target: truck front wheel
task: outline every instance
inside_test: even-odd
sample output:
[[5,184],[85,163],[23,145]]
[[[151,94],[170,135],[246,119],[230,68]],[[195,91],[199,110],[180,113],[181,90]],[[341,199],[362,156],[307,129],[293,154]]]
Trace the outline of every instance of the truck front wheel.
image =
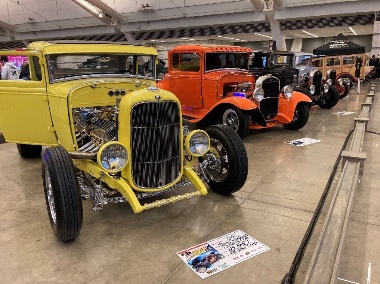
[[50,223],[53,230],[58,239],[64,242],[73,240],[79,235],[82,224],[83,216],[82,201],[77,177],[74,165],[68,153],[62,146],[47,148],[42,159],[42,173],[45,197]]
[[233,106],[230,106],[222,111],[221,116],[219,123],[229,127],[235,131],[242,139],[248,134],[250,123],[250,115],[249,113],[238,108]]
[[248,159],[245,147],[241,139],[230,127],[222,125],[214,125],[206,128],[205,130],[210,137],[210,151],[203,157],[199,158],[201,163],[206,158],[209,162],[205,170],[208,180],[209,178],[208,185],[214,192],[224,195],[228,195],[241,189],[245,183],[248,173]]

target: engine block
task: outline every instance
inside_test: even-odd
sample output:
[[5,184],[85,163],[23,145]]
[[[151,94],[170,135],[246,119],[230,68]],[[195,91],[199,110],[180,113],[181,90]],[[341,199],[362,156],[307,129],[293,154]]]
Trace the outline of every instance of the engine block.
[[116,114],[116,106],[107,106],[105,107],[77,108],[73,109],[73,114],[75,134],[78,148],[78,151],[85,152],[95,152],[105,143],[115,140],[117,135]]

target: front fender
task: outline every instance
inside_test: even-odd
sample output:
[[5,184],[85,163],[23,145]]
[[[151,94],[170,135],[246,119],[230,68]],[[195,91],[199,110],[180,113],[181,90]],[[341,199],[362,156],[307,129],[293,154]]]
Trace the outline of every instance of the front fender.
[[344,72],[337,74],[337,76],[336,78],[338,79],[342,77],[350,77],[353,81],[353,82],[357,83],[358,79],[355,77],[350,73],[346,72]]
[[215,104],[213,108],[214,108],[219,105],[224,104],[230,104],[235,106],[240,109],[249,111],[257,108],[257,104],[253,101],[249,99],[244,97],[232,96],[233,97],[229,97],[222,99]]
[[280,99],[278,115],[278,119],[281,123],[285,124],[290,123],[293,119],[297,104],[301,103],[305,103],[310,105],[312,104],[312,100],[306,95],[301,92],[297,91],[293,91],[293,94],[291,99],[286,99],[282,96]]

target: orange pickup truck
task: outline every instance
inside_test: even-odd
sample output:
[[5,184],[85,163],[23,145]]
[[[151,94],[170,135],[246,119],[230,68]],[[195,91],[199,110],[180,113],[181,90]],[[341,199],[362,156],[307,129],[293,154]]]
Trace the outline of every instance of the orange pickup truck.
[[248,72],[248,66],[253,51],[247,47],[231,46],[218,46],[187,45],[175,47],[168,53],[168,74],[165,74],[164,79],[158,82],[157,87],[173,92],[181,102],[183,115],[188,118],[190,122],[196,123],[201,127],[219,123],[232,127],[243,139],[250,129],[258,129],[282,125],[286,128],[295,130],[301,128],[307,123],[309,115],[309,108],[311,101],[307,95],[294,91],[290,85],[280,88],[280,80],[270,74],[259,77],[255,80],[254,76]]

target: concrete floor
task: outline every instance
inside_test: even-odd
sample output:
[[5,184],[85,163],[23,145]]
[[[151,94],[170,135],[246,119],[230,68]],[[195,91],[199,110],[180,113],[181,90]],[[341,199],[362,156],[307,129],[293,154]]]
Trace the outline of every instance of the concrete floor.
[[[279,283],[288,271],[329,177],[345,138],[354,125],[353,120],[360,112],[360,107],[368,91],[368,85],[362,87],[361,96],[353,92],[330,110],[312,107],[308,124],[299,131],[292,131],[279,127],[252,132],[244,141],[249,157],[249,175],[245,186],[231,197],[220,196],[211,191],[207,196],[179,202],[135,215],[128,204],[107,205],[103,211],[91,212],[91,201],[84,201],[84,221],[80,236],[72,243],[62,243],[56,239],[50,228],[43,192],[40,159],[25,160],[20,158],[14,144],[0,144],[0,182],[2,189],[0,224],[0,283],[202,283]],[[378,134],[367,133],[364,150],[367,154],[364,175],[354,200],[342,262],[340,278],[358,283],[366,283],[368,266],[371,262],[371,283],[380,283],[380,218],[379,167],[380,138]],[[176,256],[176,252],[236,230],[242,230],[269,247],[270,250],[203,280],[199,277]],[[301,283],[323,220],[322,215],[299,271],[296,282]],[[368,130],[380,133],[380,89],[379,87]],[[304,137],[318,139],[322,142],[302,147],[296,147],[283,142]],[[333,114],[340,111],[351,111],[357,114],[342,116]],[[339,279],[337,283],[347,283]]]

